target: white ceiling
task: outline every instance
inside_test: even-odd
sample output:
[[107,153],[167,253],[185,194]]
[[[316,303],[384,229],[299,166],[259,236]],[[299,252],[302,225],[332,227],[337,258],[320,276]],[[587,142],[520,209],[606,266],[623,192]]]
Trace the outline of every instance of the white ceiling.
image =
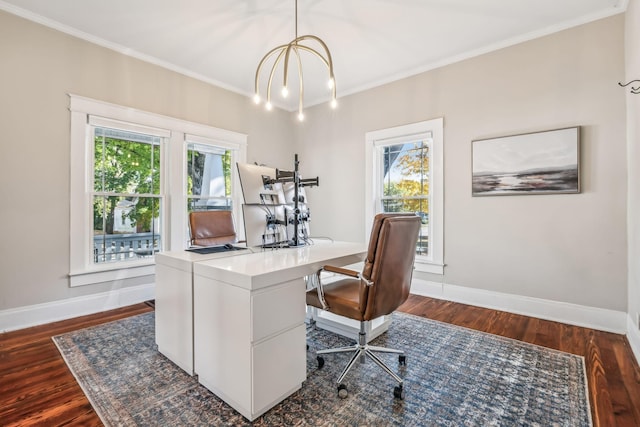
[[[326,41],[333,57],[338,97],[360,91],[466,58],[625,11],[628,0],[298,0],[298,35],[313,34]],[[256,67],[263,56],[274,47],[290,42],[295,36],[295,0],[0,0],[1,9],[99,44],[248,96],[253,94]],[[303,57],[305,106],[329,101],[329,92],[326,86],[326,68],[315,57]],[[274,78],[274,104],[290,110],[296,110],[297,90],[286,103],[279,95],[282,76],[281,69]],[[292,77],[290,88],[297,87],[297,81]]]

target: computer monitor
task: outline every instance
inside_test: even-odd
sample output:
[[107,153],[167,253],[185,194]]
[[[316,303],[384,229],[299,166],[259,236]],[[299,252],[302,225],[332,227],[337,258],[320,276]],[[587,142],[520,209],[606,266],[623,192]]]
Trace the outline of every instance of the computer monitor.
[[[273,206],[268,209],[262,205],[252,205],[244,204],[242,207],[244,220],[246,244],[250,247],[279,247],[288,245],[288,237],[287,228],[284,223],[285,221],[284,206]],[[282,218],[272,221],[267,220],[269,217]]]
[[265,184],[266,181],[275,179],[277,169],[259,165],[238,163],[237,165],[244,199],[243,211],[246,245],[252,247],[256,246],[269,247],[285,246],[288,242],[286,213],[285,208],[286,202],[282,183]]
[[296,154],[294,171],[284,171],[264,166],[245,164],[237,164],[244,200],[243,213],[247,246],[277,247],[284,246],[303,246],[309,242],[309,223],[310,214],[306,199],[305,186],[318,185],[318,179],[301,179],[298,170],[298,159]]
[[261,204],[265,203],[274,204],[281,204],[285,203],[285,197],[282,184],[280,183],[269,186],[265,186],[264,179],[275,179],[276,175],[276,169],[264,166],[249,164],[244,164],[238,163],[237,166],[245,204]]

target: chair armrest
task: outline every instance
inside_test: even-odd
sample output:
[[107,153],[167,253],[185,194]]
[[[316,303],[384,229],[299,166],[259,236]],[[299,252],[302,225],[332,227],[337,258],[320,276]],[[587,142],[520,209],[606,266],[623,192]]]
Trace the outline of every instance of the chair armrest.
[[320,271],[324,271],[331,272],[344,275],[347,276],[357,278],[359,277],[359,273],[355,271],[348,269],[327,265],[328,266],[323,266]]
[[322,271],[326,271],[335,273],[359,279],[367,286],[371,286],[375,283],[369,280],[362,276],[362,274],[353,270],[332,266],[324,266],[317,272],[318,281],[321,285],[320,274]]
[[367,286],[371,286],[375,283],[363,277],[361,273],[356,271],[344,268],[327,265],[322,267],[317,271],[315,276],[313,276],[312,283],[316,288],[319,300],[324,310],[329,309],[324,296],[323,285],[321,279],[321,274],[323,271],[330,272],[358,279]]

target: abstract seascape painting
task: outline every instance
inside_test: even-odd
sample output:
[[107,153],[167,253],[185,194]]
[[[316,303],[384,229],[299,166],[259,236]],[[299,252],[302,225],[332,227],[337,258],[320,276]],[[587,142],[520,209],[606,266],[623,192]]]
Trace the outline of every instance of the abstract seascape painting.
[[573,127],[561,129],[472,141],[472,196],[529,194],[580,193],[580,173],[579,169],[580,149],[580,127]]

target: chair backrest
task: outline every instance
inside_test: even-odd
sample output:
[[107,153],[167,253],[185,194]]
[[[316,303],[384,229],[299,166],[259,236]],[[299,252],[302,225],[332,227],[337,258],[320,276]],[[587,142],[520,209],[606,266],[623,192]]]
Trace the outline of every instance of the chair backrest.
[[365,265],[362,274],[366,279],[374,282],[372,286],[360,285],[360,307],[364,320],[369,320],[391,313],[407,300],[410,290],[416,250],[416,246],[421,224],[420,216],[411,214],[378,214],[374,219]]
[[190,241],[191,245],[206,246],[218,245],[237,242],[237,238],[231,210],[212,210],[210,211],[197,211],[189,213],[190,234],[191,238]]

